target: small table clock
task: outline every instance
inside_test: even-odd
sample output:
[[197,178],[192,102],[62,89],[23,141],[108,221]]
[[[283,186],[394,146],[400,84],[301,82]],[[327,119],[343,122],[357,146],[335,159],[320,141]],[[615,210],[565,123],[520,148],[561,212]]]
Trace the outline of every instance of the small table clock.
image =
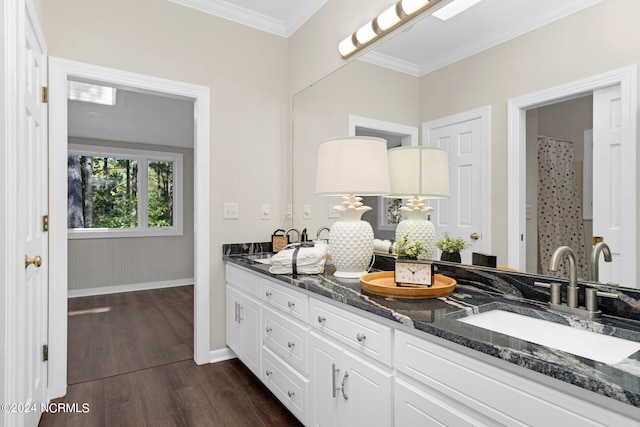
[[403,284],[416,285],[424,285],[428,287],[432,286],[433,282],[433,264],[429,262],[398,259],[395,263],[394,280],[399,287]]

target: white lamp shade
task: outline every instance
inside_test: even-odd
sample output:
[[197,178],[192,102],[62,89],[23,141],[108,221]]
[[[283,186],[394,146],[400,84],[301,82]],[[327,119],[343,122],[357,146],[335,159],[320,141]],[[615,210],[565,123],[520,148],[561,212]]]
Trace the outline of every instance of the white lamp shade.
[[387,155],[387,144],[384,139],[372,137],[346,137],[331,139],[320,143],[318,149],[316,179],[316,194],[327,196],[340,196],[352,194],[363,196],[388,194],[390,190],[389,173]]
[[422,196],[432,199],[440,199],[449,198],[450,194],[449,181],[449,171],[448,152],[442,149],[429,147],[408,146],[393,148],[388,151],[388,157],[391,192],[387,197],[400,198],[410,198],[416,196]]

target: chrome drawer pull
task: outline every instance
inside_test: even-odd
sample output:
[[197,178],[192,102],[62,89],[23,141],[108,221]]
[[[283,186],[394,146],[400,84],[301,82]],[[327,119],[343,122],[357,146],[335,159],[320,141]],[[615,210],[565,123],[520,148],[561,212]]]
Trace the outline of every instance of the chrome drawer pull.
[[265,294],[266,297],[268,298],[272,296],[272,293],[270,291],[266,291]]
[[288,391],[287,393],[289,398],[291,398],[295,396],[295,392],[293,391]]
[[345,382],[349,375],[348,371],[345,371],[341,385],[341,387],[340,387],[344,400],[348,400],[348,395],[349,394],[345,393]]
[[318,323],[322,323],[321,324],[325,322],[326,320],[327,319],[323,316],[320,316],[320,314],[317,318]]
[[270,333],[272,330],[272,328],[268,326],[266,328],[266,333]]
[[362,343],[366,338],[366,335],[363,333],[358,333],[356,337],[358,342]]
[[336,377],[339,373],[341,369],[337,369],[335,364],[332,364],[332,396],[334,399],[337,395],[337,393],[340,389],[341,388],[336,386]]
[[295,342],[288,342],[287,344],[289,349],[291,349],[295,346]]
[[271,376],[272,375],[272,371],[268,370],[267,369],[265,373],[267,377]]
[[288,305],[289,308],[293,308],[295,305],[296,304],[292,301],[288,301],[287,305]]

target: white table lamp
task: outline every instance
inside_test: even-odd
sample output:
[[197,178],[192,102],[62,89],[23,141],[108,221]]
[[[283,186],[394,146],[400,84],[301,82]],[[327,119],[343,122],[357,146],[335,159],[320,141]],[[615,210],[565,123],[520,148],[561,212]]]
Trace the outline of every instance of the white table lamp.
[[342,213],[342,218],[331,225],[329,248],[336,270],[335,277],[357,278],[367,272],[373,252],[373,231],[369,223],[361,220],[361,215],[371,209],[361,203],[362,198],[355,195],[370,196],[389,194],[390,189],[387,154],[387,144],[384,139],[371,137],[345,137],[323,141],[318,148],[316,179],[316,194],[327,196],[342,196],[343,200],[342,204],[334,208]]
[[422,241],[433,256],[437,237],[434,225],[424,216],[434,208],[425,205],[422,200],[429,199],[444,199],[450,197],[448,152],[442,149],[429,147],[406,146],[390,149],[388,153],[391,193],[385,197],[410,199],[406,206],[399,208],[406,213],[407,218],[401,221],[396,228],[396,242],[407,234],[410,241]]

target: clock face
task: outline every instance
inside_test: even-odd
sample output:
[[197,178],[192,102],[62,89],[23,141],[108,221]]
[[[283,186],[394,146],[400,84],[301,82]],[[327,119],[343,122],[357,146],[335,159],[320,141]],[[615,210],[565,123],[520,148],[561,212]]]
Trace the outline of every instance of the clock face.
[[395,266],[395,282],[397,283],[418,284],[430,286],[432,285],[432,264],[428,263],[417,263],[396,261]]

